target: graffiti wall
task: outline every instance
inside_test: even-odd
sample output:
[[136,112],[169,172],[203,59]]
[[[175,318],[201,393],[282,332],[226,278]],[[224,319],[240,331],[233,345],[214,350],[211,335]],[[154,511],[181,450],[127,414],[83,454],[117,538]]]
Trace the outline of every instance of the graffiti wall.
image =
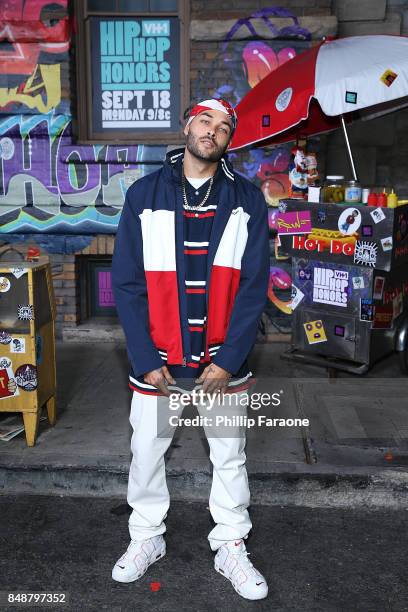
[[134,180],[157,168],[165,153],[165,146],[78,146],[73,136],[71,110],[73,89],[69,80],[71,56],[70,49],[72,30],[67,13],[67,0],[51,3],[45,0],[17,1],[6,0],[0,4],[0,233],[9,235],[35,233],[76,234],[115,233],[127,188]]

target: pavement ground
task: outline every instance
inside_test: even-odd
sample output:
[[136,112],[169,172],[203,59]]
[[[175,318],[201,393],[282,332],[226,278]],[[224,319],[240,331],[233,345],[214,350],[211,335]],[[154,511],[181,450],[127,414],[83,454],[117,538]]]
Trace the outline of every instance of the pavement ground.
[[[0,582],[1,598],[6,591],[67,592],[69,605],[52,606],[53,610],[128,612],[138,611],[167,612],[206,612],[213,609],[234,612],[250,610],[284,612],[400,612],[408,610],[408,581],[406,564],[408,543],[408,511],[331,508],[308,508],[254,505],[250,509],[253,529],[247,543],[251,561],[267,578],[269,585],[268,599],[253,602],[242,599],[233,589],[232,584],[213,570],[213,556],[206,538],[213,525],[206,503],[172,501],[167,520],[167,556],[151,566],[141,580],[128,584],[118,584],[111,579],[112,566],[128,546],[127,514],[116,514],[118,499],[47,496],[0,496],[1,533]],[[2,606],[1,610],[17,610],[22,608]],[[151,583],[159,583],[157,592],[152,589]]]
[[[408,378],[401,375],[396,354],[382,361],[363,377],[341,373],[335,378],[328,378],[327,372],[319,367],[289,362],[281,358],[288,344],[274,342],[256,345],[249,364],[258,381],[251,392],[280,393],[280,406],[247,410],[253,416],[289,418],[307,417],[310,425],[303,427],[253,427],[247,430],[247,465],[254,503],[311,506],[349,507],[353,505],[395,507],[408,507]],[[125,347],[121,342],[80,343],[57,342],[57,424],[51,428],[46,420],[41,423],[36,445],[28,449],[23,434],[7,443],[0,442],[0,492],[116,496],[125,498],[130,456],[131,427],[129,421],[131,393],[127,385],[128,364]],[[169,487],[174,499],[207,500],[211,481],[211,466],[208,455],[208,444],[202,427],[178,427],[166,459]],[[183,416],[195,416],[196,407],[187,407]]]

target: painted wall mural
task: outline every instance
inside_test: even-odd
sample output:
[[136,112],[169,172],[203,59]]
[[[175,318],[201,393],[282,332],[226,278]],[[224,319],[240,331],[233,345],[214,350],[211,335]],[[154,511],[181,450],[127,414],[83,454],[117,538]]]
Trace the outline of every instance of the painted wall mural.
[[59,107],[61,103],[61,68],[64,62],[67,66],[70,41],[70,26],[68,16],[50,20],[53,14],[57,15],[67,10],[67,1],[63,0],[52,4],[43,0],[24,2],[20,0],[4,0],[0,9],[0,114],[21,113],[48,113],[52,108],[63,114],[69,111],[69,99],[64,105]]
[[[71,85],[69,81],[69,53],[71,30],[68,16],[63,16],[67,9],[67,0],[51,3],[44,0],[17,1],[4,0],[0,8],[0,232],[15,240],[31,234],[81,235],[116,232],[127,187],[135,180],[158,167],[165,154],[165,146],[77,146],[72,133],[71,100]],[[55,245],[66,247],[67,241],[58,239]]]

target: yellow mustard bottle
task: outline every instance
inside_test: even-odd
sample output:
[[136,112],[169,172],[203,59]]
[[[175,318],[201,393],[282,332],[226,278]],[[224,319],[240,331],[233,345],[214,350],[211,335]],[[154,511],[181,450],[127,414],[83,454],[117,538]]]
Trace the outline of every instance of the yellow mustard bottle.
[[390,208],[396,208],[398,205],[398,200],[397,193],[396,195],[393,188],[391,192],[387,197],[387,207]]

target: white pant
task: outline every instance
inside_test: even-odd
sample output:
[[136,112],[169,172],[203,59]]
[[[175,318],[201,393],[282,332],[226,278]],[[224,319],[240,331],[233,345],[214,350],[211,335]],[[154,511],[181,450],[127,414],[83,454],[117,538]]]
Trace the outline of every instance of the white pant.
[[[133,510],[129,519],[129,530],[131,539],[136,540],[146,539],[166,532],[164,520],[167,516],[170,500],[166,479],[164,455],[171,443],[176,427],[169,427],[169,414],[181,416],[183,409],[169,410],[169,399],[163,396],[157,397],[134,392],[131,407],[130,420],[133,430],[131,442],[132,458],[129,474],[127,501]],[[250,502],[250,495],[247,472],[245,465],[246,455],[244,451],[246,440],[244,427],[228,428],[228,437],[220,437],[220,430],[214,436],[214,428],[204,427],[210,449],[210,459],[213,465],[213,475],[209,506],[212,517],[216,524],[208,536],[211,549],[215,552],[224,542],[246,537],[252,526],[247,508]],[[225,407],[214,406],[210,412],[202,404],[197,406],[199,414],[205,416],[214,416],[218,412],[226,413]],[[237,409],[234,403],[233,414],[246,415],[246,406]],[[238,397],[245,394],[236,393]]]

